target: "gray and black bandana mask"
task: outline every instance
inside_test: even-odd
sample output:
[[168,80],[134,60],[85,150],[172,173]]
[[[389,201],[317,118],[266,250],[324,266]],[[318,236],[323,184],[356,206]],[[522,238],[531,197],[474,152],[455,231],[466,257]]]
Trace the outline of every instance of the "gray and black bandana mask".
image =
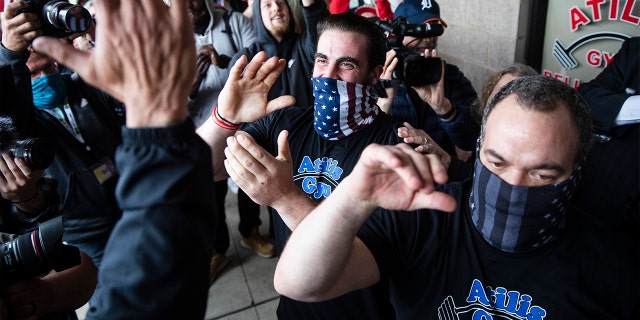
[[517,253],[530,251],[557,238],[565,228],[567,206],[580,178],[581,166],[577,167],[569,178],[562,182],[550,185],[529,187],[512,185],[504,181],[485,167],[478,157],[475,163],[475,167],[472,192],[469,198],[469,206],[471,210],[473,224],[487,242],[497,249],[504,252]]

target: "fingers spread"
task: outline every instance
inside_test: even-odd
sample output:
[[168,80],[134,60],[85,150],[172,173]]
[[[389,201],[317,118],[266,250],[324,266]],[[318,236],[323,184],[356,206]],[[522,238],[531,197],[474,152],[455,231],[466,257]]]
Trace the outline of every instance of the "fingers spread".
[[262,66],[266,58],[266,54],[264,51],[260,51],[253,57],[249,63],[245,66],[241,76],[243,78],[251,79],[255,79],[256,75],[258,71]]
[[264,64],[260,70],[259,77],[257,79],[262,81],[269,86],[273,85],[281,73],[284,69],[286,62],[284,59],[277,59],[277,57],[272,57]]

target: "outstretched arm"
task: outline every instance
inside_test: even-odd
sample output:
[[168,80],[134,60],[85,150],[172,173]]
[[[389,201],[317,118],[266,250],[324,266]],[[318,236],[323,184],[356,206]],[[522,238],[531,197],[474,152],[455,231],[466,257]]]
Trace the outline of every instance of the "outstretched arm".
[[151,0],[127,1],[109,0],[95,3],[98,24],[96,28],[98,44],[93,52],[83,52],[52,38],[37,38],[33,44],[35,49],[74,69],[87,82],[107,92],[126,104],[126,128],[122,130],[123,142],[116,152],[116,164],[120,173],[115,195],[123,214],[113,230],[106,247],[99,274],[99,285],[86,319],[172,319],[176,318],[202,319],[205,313],[212,239],[215,224],[210,213],[214,206],[211,200],[213,191],[210,149],[195,133],[195,128],[187,119],[187,99],[195,73],[195,50],[192,25],[187,14],[187,0],[172,0],[170,8],[162,1]]
[[394,210],[414,210],[420,208],[427,208],[445,211],[453,211],[457,205],[452,197],[435,190],[435,184],[447,181],[446,169],[435,155],[422,155],[405,144],[395,146],[370,145],[363,152],[353,171],[336,189],[332,194],[301,222],[291,236],[277,265],[274,282],[277,292],[297,300],[310,301],[326,300],[375,283],[379,280],[380,274],[374,257],[364,244],[356,238],[356,234],[373,210],[379,207]]

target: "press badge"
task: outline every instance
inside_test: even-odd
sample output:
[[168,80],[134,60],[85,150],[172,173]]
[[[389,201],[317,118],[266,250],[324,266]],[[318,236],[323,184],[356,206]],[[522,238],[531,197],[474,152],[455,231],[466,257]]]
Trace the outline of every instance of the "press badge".
[[94,174],[97,179],[101,184],[110,178],[117,174],[117,170],[114,164],[109,157],[105,157],[94,164],[91,168]]

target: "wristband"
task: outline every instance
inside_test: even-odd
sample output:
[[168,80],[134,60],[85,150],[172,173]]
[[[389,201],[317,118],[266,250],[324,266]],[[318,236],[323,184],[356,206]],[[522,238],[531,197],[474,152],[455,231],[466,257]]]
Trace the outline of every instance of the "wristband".
[[213,107],[212,117],[214,122],[218,127],[229,130],[238,130],[241,126],[241,124],[236,124],[225,119],[218,113],[218,107],[217,105]]
[[445,120],[451,118],[455,113],[457,109],[456,108],[454,104],[452,104],[452,108],[447,112],[445,114],[439,115],[438,116],[441,120]]

